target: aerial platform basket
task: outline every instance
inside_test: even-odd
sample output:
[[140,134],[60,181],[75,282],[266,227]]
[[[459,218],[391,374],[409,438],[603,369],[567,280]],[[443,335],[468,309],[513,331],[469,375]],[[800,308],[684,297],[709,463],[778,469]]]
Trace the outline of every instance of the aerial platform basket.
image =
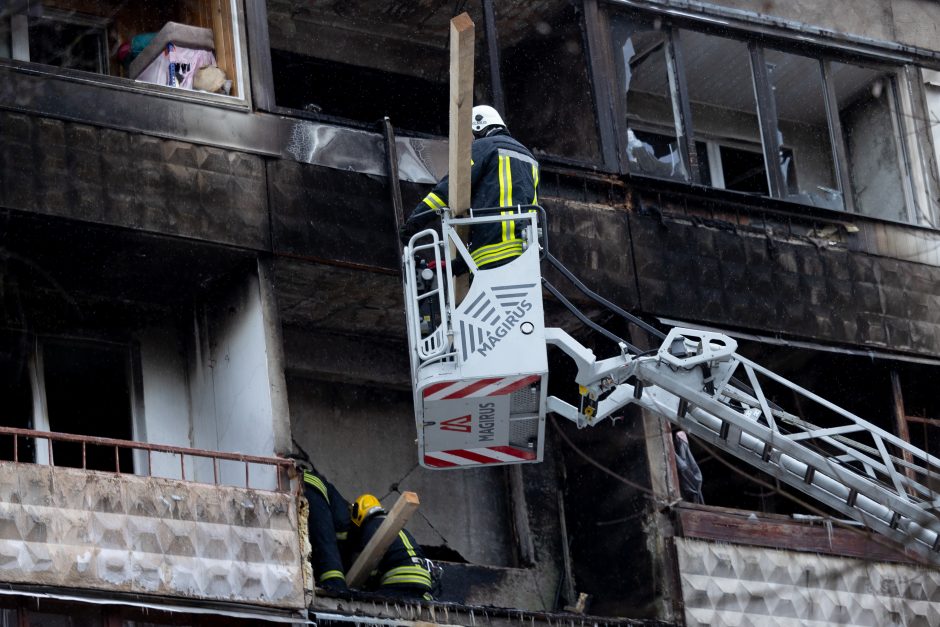
[[[547,364],[537,224],[538,213],[524,206],[472,213],[469,218],[451,219],[445,214],[442,220],[442,237],[430,228],[413,236],[403,254],[405,300],[420,463],[423,467],[437,469],[536,462],[543,459],[547,376]],[[518,233],[525,252],[504,266],[479,271],[457,233],[457,227],[469,226],[498,221],[510,232]],[[451,245],[473,274],[469,290],[456,306]]]

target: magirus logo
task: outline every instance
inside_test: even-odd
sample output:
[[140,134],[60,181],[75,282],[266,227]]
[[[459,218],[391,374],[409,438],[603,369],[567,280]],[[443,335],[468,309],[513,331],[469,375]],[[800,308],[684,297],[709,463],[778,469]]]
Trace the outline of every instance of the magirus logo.
[[522,321],[533,306],[531,301],[527,299],[529,292],[536,284],[532,283],[494,287],[480,294],[465,310],[467,316],[473,320],[472,324],[461,319],[460,326],[463,360],[473,353],[485,356]]

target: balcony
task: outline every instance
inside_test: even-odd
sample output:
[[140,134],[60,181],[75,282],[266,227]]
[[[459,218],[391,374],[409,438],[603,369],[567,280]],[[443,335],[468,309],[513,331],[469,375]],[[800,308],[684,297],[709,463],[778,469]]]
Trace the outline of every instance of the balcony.
[[[80,589],[211,602],[231,602],[291,610],[305,608],[303,565],[296,495],[288,478],[288,460],[118,440],[0,427],[0,441],[7,461],[0,462],[0,580],[15,585]],[[113,459],[113,471],[88,470],[87,461],[91,455]],[[121,459],[130,453],[140,475],[122,471]],[[32,448],[48,464],[24,463],[24,452]],[[71,459],[78,468],[55,464],[56,456]]]

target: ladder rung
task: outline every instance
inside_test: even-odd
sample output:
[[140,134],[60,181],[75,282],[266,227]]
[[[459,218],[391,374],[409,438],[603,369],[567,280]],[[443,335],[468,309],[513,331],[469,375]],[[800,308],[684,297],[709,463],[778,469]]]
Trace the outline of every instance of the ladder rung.
[[722,421],[720,429],[719,436],[722,440],[727,440],[730,430],[730,424],[726,421]]
[[764,448],[762,454],[762,461],[767,462],[771,459],[773,451],[773,447],[769,443],[765,443]]
[[677,410],[677,417],[681,419],[686,415],[688,411],[689,405],[688,401],[684,399],[680,399],[680,401]]

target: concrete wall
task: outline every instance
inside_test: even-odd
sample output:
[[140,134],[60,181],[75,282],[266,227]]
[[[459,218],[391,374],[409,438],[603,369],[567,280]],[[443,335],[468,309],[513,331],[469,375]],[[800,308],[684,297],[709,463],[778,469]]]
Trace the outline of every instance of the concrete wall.
[[499,468],[456,471],[428,471],[418,466],[411,392],[362,387],[349,383],[330,383],[292,377],[287,381],[293,419],[293,436],[310,455],[318,469],[326,475],[349,501],[364,492],[374,493],[388,508],[395,502],[397,491],[414,490],[421,499],[421,507],[407,527],[423,546],[447,546],[471,563],[499,566],[513,566],[515,557],[504,470]]
[[791,20],[839,32],[887,41],[894,41],[931,50],[940,50],[940,5],[932,0],[840,0],[836,2],[829,0],[709,0],[710,4],[734,8],[769,16]]
[[304,607],[296,504],[292,494],[201,485],[191,483],[35,465],[0,462],[0,581],[21,584],[95,589],[103,591],[180,597],[189,599],[246,603],[296,609]]
[[872,626],[903,625],[910,627],[927,627],[940,623],[940,574],[935,569],[910,565],[873,562],[854,559],[677,538],[678,559],[685,610],[685,624],[691,627],[715,627],[748,624],[776,627],[806,625]]

